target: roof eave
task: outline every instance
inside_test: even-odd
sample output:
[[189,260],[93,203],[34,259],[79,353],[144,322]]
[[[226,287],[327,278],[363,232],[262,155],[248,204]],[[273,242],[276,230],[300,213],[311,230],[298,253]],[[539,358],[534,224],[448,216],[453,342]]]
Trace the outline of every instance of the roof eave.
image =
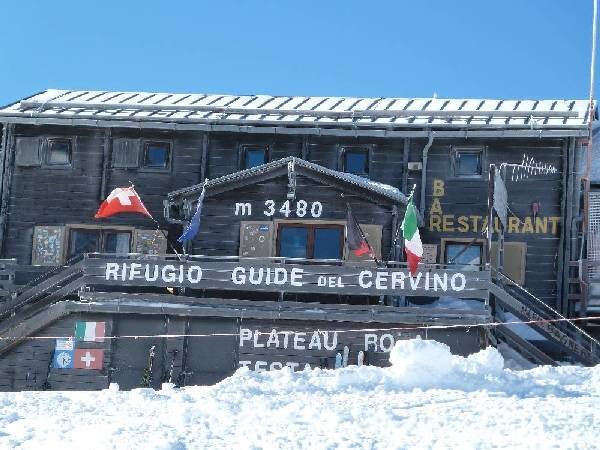
[[404,123],[400,124],[388,123],[353,124],[345,123],[291,122],[285,123],[280,121],[214,120],[185,120],[170,121],[158,120],[154,117],[129,117],[108,119],[104,118],[64,117],[19,113],[5,113],[0,113],[0,122],[19,124],[122,128],[139,128],[176,131],[232,132],[282,134],[303,134],[357,136],[397,137],[426,136],[432,132],[438,133],[438,137],[444,137],[444,132],[449,137],[479,137],[492,136],[496,137],[509,136],[536,137],[585,137],[589,127],[587,123],[575,125],[536,124],[535,126],[506,124],[474,124],[432,123],[428,124],[418,123]]

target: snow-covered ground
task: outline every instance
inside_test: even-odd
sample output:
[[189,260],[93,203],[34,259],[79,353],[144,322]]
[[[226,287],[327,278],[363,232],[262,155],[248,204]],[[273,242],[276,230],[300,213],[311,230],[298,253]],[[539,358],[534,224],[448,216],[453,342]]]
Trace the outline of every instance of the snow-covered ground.
[[126,449],[253,448],[528,448],[600,448],[600,368],[562,367],[542,367],[524,371],[504,369],[501,355],[493,347],[468,358],[452,356],[447,347],[434,341],[413,340],[399,342],[392,351],[392,368],[352,367],[336,370],[316,370],[293,373],[288,370],[257,373],[242,369],[216,386],[177,389],[167,386],[161,391],[142,389],[126,392],[110,389],[100,392],[40,392],[0,393],[0,447],[33,449],[108,448]]

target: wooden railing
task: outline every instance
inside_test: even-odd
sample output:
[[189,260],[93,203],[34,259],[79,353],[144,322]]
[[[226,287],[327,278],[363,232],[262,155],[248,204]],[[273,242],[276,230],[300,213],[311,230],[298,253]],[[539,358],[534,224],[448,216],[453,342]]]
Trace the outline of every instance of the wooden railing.
[[[355,262],[331,260],[312,260],[277,258],[253,258],[190,256],[185,257],[140,255],[86,254],[81,260],[41,275],[36,282],[22,288],[6,302],[0,305],[0,323],[5,330],[82,288],[102,291],[103,289],[148,292],[148,288],[189,288],[195,290],[223,290],[375,296],[415,296],[477,298],[487,301],[491,293],[498,303],[514,313],[522,320],[535,322],[530,325],[585,364],[594,364],[600,362],[599,342],[532,295],[501,274],[493,282],[488,269],[474,265],[471,270],[451,270],[457,266],[429,265],[421,267],[416,275],[411,277],[404,263],[393,262],[377,265],[372,262]],[[535,349],[529,347],[529,353],[535,353]],[[510,339],[518,340],[516,335]]]

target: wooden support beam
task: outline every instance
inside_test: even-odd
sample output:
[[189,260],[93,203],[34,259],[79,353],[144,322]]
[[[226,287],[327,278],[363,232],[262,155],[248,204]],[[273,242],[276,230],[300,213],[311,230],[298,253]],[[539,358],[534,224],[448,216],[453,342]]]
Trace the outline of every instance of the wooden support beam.
[[302,136],[301,151],[301,159],[308,161],[310,156],[309,138],[307,134]]
[[14,169],[15,139],[14,141],[14,124],[4,124],[3,129],[3,149],[0,157],[2,162],[0,208],[0,256],[4,255],[5,241],[5,237],[8,219],[8,210],[12,181],[12,176]]
[[[402,167],[403,173],[402,171],[401,191],[407,196],[409,192],[408,187],[408,168],[410,149],[410,142],[411,144],[410,138],[404,138],[403,143],[403,162]],[[424,212],[421,213],[424,214]]]
[[201,157],[200,176],[200,181],[198,182],[202,182],[207,178],[208,158],[209,136],[209,133],[204,133],[202,137],[202,153]]
[[106,128],[104,134],[103,150],[102,169],[102,176],[100,192],[100,196],[99,200],[104,200],[107,195],[107,187],[109,183],[110,170],[112,159],[112,128]]

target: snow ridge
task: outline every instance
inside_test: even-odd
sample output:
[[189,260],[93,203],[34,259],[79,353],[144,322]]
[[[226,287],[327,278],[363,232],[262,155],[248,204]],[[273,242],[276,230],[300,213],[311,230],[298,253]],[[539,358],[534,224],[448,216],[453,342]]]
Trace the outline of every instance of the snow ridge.
[[336,370],[309,370],[294,373],[287,368],[271,372],[252,372],[244,368],[215,386],[176,388],[166,384],[161,391],[142,389],[125,392],[112,387],[102,392],[34,392],[0,393],[0,448],[45,449],[80,447],[130,449],[263,448],[465,448],[595,448],[600,431],[600,367],[541,367],[524,371],[505,369],[502,357],[496,349],[488,348],[466,358],[451,354],[446,345],[433,341],[416,339],[397,343],[391,354],[392,367],[351,366]]

